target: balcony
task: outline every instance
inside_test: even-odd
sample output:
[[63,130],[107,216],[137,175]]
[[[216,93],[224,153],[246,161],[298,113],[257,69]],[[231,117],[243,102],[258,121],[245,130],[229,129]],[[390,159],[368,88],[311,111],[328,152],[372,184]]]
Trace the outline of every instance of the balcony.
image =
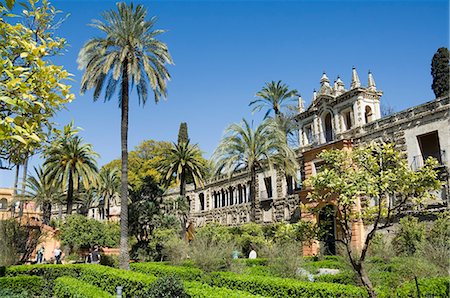
[[274,200],[273,199],[271,192],[270,194],[266,191],[260,191],[260,195],[259,198],[261,202],[268,201]]
[[433,157],[437,160],[439,164],[438,169],[446,167],[445,166],[446,161],[447,163],[446,155],[446,151],[444,150],[440,150],[435,152],[431,152],[426,155],[418,155],[413,157],[413,160],[411,164],[411,168],[415,171],[416,171],[424,165],[424,161],[429,157]]

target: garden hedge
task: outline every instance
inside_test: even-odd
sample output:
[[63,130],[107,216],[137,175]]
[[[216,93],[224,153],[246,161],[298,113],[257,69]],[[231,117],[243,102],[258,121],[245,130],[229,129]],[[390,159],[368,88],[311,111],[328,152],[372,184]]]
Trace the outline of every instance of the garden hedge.
[[64,276],[56,279],[54,287],[54,296],[58,298],[93,298],[91,297],[100,298],[113,298],[114,296],[107,292],[102,290],[97,287],[90,284],[77,279],[70,277]]
[[155,276],[144,274],[137,272],[127,271],[99,265],[84,265],[78,278],[112,294],[116,293],[116,286],[123,286],[123,297],[148,297],[152,283],[156,280]]
[[186,291],[191,297],[200,298],[262,298],[265,296],[256,295],[243,291],[224,288],[212,286],[196,281],[192,281],[190,282],[185,282],[184,284]]
[[229,272],[213,272],[211,278],[210,285],[226,287],[232,289],[237,289],[260,295],[271,297],[346,297],[367,297],[367,292],[362,288],[356,286],[317,282],[304,282],[296,280],[262,276],[256,276],[240,275]]
[[201,281],[202,279],[203,273],[201,269],[190,267],[172,266],[164,263],[150,262],[146,262],[144,263],[135,263],[131,264],[131,269],[138,272],[158,276],[170,274],[178,276],[183,280],[189,281],[194,280]]
[[43,291],[45,285],[44,278],[37,276],[15,276],[13,277],[0,277],[0,289],[8,289],[15,293],[20,293],[24,291],[31,295],[40,295]]
[[[444,298],[450,297],[450,277],[436,277],[438,278],[419,279],[418,281],[421,297],[425,297]],[[396,297],[400,298],[409,297],[418,297],[416,285],[414,280],[403,285],[396,290]]]

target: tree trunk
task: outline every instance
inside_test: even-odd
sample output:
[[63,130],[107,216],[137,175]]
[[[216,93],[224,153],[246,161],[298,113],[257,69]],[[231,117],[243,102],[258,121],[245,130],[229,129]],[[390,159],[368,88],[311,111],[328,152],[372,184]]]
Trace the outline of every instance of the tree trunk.
[[256,220],[256,170],[255,166],[251,166],[251,170],[250,168],[251,173],[250,192],[250,209],[251,207],[250,214],[250,220],[251,222],[255,222]]
[[68,186],[67,198],[66,207],[66,213],[67,215],[71,215],[72,214],[73,204],[73,191],[74,193],[73,180],[72,174],[70,171],[69,175]]
[[20,166],[18,163],[16,166],[15,180],[14,183],[13,196],[13,200],[11,204],[11,217],[14,218],[15,214],[15,205],[17,197],[17,193],[19,174]]
[[23,215],[24,208],[24,204],[26,185],[27,174],[28,162],[28,155],[25,159],[24,164],[22,182],[21,197],[19,205],[19,217],[20,219]]
[[113,197],[108,197],[107,200],[106,205],[107,203],[106,210],[103,212],[107,213],[105,215],[107,221],[109,221],[110,215],[110,201],[112,198]]
[[186,179],[185,174],[183,169],[180,175],[180,196],[182,197],[183,203],[187,201],[188,206],[188,210],[186,215],[183,215],[181,219],[180,218],[181,226],[181,238],[182,240],[186,240],[186,227],[189,216],[189,213],[190,207],[186,197]]
[[62,218],[62,212],[63,214],[62,209],[62,204],[61,202],[58,206],[58,218],[61,222]]
[[51,216],[51,203],[48,201],[47,201],[43,203],[43,224],[49,225]]
[[365,266],[361,262],[359,266],[356,266],[355,270],[356,270],[361,283],[366,289],[368,293],[370,298],[376,298],[377,296],[375,292],[372,284],[365,269]]
[[128,153],[127,149],[128,133],[129,94],[128,62],[126,60],[122,70],[121,93],[121,153],[122,157],[121,180],[121,201],[120,224],[121,231],[120,232],[120,251],[119,264],[121,269],[129,270],[128,234],[128,161]]

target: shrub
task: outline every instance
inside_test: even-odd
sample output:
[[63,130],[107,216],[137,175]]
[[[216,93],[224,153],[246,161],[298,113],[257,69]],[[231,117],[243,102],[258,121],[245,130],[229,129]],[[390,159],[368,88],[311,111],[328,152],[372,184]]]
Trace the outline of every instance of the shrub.
[[112,294],[116,293],[116,286],[123,286],[123,293],[124,297],[148,297],[153,283],[157,278],[153,276],[144,274],[98,265],[80,265],[82,268],[79,279],[98,287],[103,290]]
[[384,261],[388,261],[392,258],[396,256],[396,253],[392,245],[392,242],[388,240],[386,236],[382,233],[376,233],[374,237],[370,243],[368,254],[370,257],[374,257],[383,259]]
[[225,241],[212,238],[206,235],[198,235],[191,243],[189,249],[189,255],[191,259],[195,266],[206,272],[225,270],[229,268],[231,264],[232,260],[232,253],[235,248],[234,242],[230,241],[225,242]]
[[196,268],[183,267],[167,265],[163,263],[156,263],[149,262],[145,263],[135,263],[131,264],[131,269],[135,271],[147,274],[158,276],[168,275],[168,274],[177,276],[184,280],[201,280],[202,276],[202,272],[200,269]]
[[336,283],[340,284],[353,285],[358,285],[356,274],[352,271],[346,270],[336,274],[324,274],[319,276],[315,276],[315,281],[318,282]]
[[118,268],[119,266],[118,256],[112,255],[106,255],[102,254],[101,256],[100,263],[102,265],[115,268]]
[[94,219],[80,215],[71,215],[66,218],[65,224],[61,226],[61,232],[60,236],[62,245],[67,245],[71,248],[75,249],[82,248],[89,248],[95,245],[111,247],[117,247],[119,243],[119,236],[120,238],[119,228],[117,223],[103,223]]
[[211,285],[220,285],[232,289],[240,289],[255,294],[271,297],[359,297],[367,297],[367,293],[365,289],[349,285],[344,285],[329,283],[315,283],[299,281],[298,280],[259,276],[251,276],[239,275],[228,272],[216,272],[212,274]]
[[450,212],[443,212],[433,224],[428,234],[423,256],[432,263],[440,267],[443,274],[448,274],[448,269],[450,266]]
[[189,296],[197,298],[263,298],[263,296],[258,295],[254,295],[244,291],[233,290],[226,288],[212,286],[199,282],[185,282],[184,284],[187,292]]
[[147,297],[156,298],[187,298],[190,296],[186,294],[183,283],[179,277],[172,275],[165,275],[158,278],[152,285],[152,287]]
[[248,266],[265,266],[268,264],[268,260],[267,258],[263,258],[249,259],[245,258],[247,259],[240,259],[237,261],[242,262]]
[[20,290],[20,292],[19,292],[16,290],[14,290],[6,288],[0,288],[0,298],[29,298],[30,296],[30,294],[25,290]]
[[[418,281],[421,297],[446,298],[450,296],[450,277],[441,277],[439,278],[419,279]],[[416,285],[414,280],[403,285],[397,289],[396,294],[397,298],[410,297],[418,297]]]
[[188,244],[183,240],[175,236],[172,236],[166,243],[163,249],[163,255],[166,256],[169,262],[174,265],[179,265],[181,264],[187,259],[188,255]]
[[54,289],[54,296],[60,298],[89,298],[93,297],[100,298],[112,298],[114,296],[90,284],[74,278],[64,276],[56,279]]
[[425,243],[425,226],[423,223],[419,223],[418,219],[410,216],[400,219],[400,226],[393,240],[393,245],[396,252],[403,255],[411,256],[419,252],[423,251],[423,247]]
[[[13,277],[0,277],[0,289],[9,289],[13,293],[17,295],[39,295],[43,292],[44,286],[44,281],[42,277],[36,276],[17,276]],[[3,293],[4,297],[9,297],[4,293]]]
[[297,273],[298,269],[302,266],[303,262],[303,258],[301,256],[301,244],[297,242],[293,242],[283,241],[283,242],[274,244],[272,248],[268,262],[268,266],[270,271],[275,275],[281,277],[288,277],[292,278],[297,277]]

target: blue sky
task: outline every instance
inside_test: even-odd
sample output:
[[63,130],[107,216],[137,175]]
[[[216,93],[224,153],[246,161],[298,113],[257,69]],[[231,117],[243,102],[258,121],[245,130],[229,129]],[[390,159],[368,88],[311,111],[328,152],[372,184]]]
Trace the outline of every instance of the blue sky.
[[[158,16],[156,28],[169,30],[160,38],[169,45],[175,64],[169,67],[172,78],[168,85],[168,99],[156,105],[150,100],[145,107],[138,106],[135,94],[131,98],[129,133],[129,149],[147,139],[176,141],[180,122],[188,122],[190,139],[199,145],[207,158],[213,152],[227,126],[244,118],[259,122],[262,115],[253,115],[248,104],[265,83],[272,80],[281,80],[299,91],[308,104],[311,100],[313,89],[318,89],[321,75],[324,70],[332,82],[339,74],[348,89],[350,81],[352,65],[356,67],[363,85],[367,84],[367,71],[372,71],[378,88],[384,91],[382,103],[392,106],[398,111],[433,99],[430,70],[431,58],[438,48],[449,44],[449,1],[210,1],[166,1],[138,1],[147,7],[149,16]],[[58,32],[59,36],[65,37],[70,45],[64,56],[55,58],[53,62],[63,65],[74,75],[72,84],[76,99],[57,115],[55,121],[63,125],[71,121],[85,130],[81,134],[101,156],[99,166],[120,157],[120,111],[116,100],[92,102],[92,93],[80,95],[79,88],[82,72],[77,69],[76,58],[81,47],[90,38],[101,35],[97,30],[86,25],[93,19],[99,19],[102,11],[113,9],[116,1],[51,1],[55,7],[70,15]],[[0,171],[0,186],[11,187],[13,183],[13,171]],[[39,159],[35,156],[30,165],[38,165]]]

